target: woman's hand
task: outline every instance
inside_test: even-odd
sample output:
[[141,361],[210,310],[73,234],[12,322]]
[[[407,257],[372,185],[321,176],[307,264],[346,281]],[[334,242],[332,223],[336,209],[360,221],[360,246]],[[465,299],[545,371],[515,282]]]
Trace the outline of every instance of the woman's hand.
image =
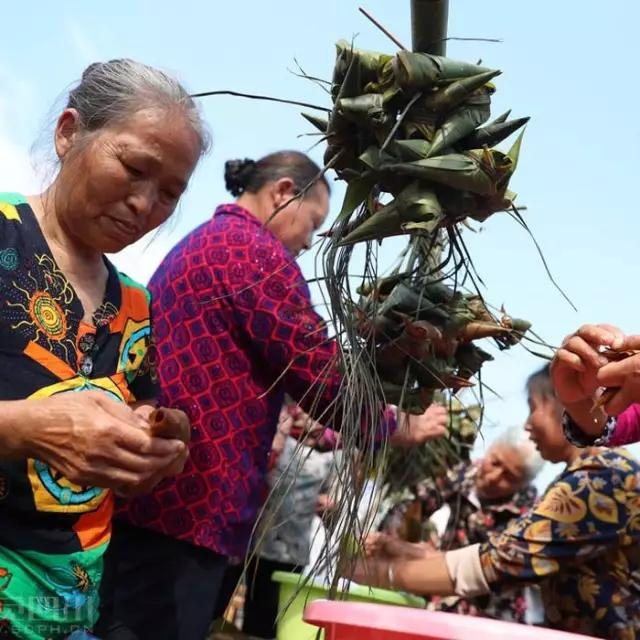
[[337,506],[336,502],[332,496],[326,493],[322,493],[318,495],[316,506],[316,512],[320,517],[335,510]]
[[364,548],[366,557],[390,560],[403,558],[406,559],[416,559],[423,558],[436,551],[430,543],[411,543],[394,536],[381,532],[372,532],[364,539]]
[[596,397],[596,392],[600,387],[605,386],[599,378],[599,370],[610,362],[600,351],[600,347],[607,347],[614,350],[620,350],[624,345],[625,337],[622,331],[614,326],[606,324],[584,325],[574,333],[566,337],[561,347],[557,352],[551,364],[551,377],[558,399],[562,405],[568,408],[572,405],[587,403],[592,404]]
[[449,417],[447,409],[439,404],[431,404],[422,415],[413,415],[398,411],[397,416],[398,426],[396,432],[390,437],[390,446],[406,448],[421,445],[428,441],[445,436],[448,431]]
[[[611,362],[600,368],[597,374],[597,381],[599,386],[613,390],[617,389],[617,392],[612,393],[603,408],[608,415],[617,415],[621,413],[631,405],[640,402],[640,352],[617,361]],[[626,337],[619,351],[635,352],[640,350],[640,335]]]
[[168,470],[181,469],[188,453],[186,444],[180,440],[153,437],[143,411],[136,411],[101,392],[81,392],[54,396],[45,399],[20,401],[20,420],[14,420],[21,433],[14,453],[26,457],[33,457],[46,462],[74,483],[114,489],[121,493],[146,490],[168,474]]
[[345,563],[342,572],[342,577],[349,579],[358,584],[382,588],[391,588],[389,569],[390,564],[388,560],[373,558],[363,558],[353,562]]

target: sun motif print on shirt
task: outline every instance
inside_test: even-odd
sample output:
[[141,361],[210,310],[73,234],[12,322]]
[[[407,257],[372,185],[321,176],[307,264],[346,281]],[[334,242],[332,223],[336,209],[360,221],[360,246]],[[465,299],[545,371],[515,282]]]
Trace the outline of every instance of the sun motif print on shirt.
[[6,300],[4,315],[11,324],[11,328],[21,332],[25,338],[36,343],[67,362],[75,356],[75,346],[73,338],[77,331],[78,319],[71,319],[65,310],[72,302],[74,294],[68,281],[57,267],[50,256],[36,255],[26,269],[18,271],[8,287],[6,282],[1,291]]

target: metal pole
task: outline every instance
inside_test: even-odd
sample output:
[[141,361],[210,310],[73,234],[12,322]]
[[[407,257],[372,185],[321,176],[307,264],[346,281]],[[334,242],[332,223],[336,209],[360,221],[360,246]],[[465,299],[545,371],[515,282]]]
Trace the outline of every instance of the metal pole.
[[411,0],[412,47],[413,51],[433,54],[442,56],[446,55],[446,46],[449,0]]

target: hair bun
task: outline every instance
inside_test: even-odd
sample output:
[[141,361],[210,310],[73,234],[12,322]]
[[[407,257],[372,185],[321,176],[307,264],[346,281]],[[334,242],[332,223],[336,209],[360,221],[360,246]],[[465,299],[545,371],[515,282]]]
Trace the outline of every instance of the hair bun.
[[237,159],[235,160],[230,160],[225,163],[225,171],[224,175],[226,188],[234,197],[240,196],[246,189],[255,171],[256,166],[256,162],[250,159]]

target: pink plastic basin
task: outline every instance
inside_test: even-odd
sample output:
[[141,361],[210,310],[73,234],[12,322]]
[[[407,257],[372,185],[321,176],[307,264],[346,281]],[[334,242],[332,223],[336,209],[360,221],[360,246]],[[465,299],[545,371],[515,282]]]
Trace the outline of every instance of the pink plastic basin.
[[324,628],[328,640],[476,640],[480,637],[484,640],[577,640],[589,637],[542,628],[476,617],[384,605],[318,600],[307,605],[304,615],[305,622]]

